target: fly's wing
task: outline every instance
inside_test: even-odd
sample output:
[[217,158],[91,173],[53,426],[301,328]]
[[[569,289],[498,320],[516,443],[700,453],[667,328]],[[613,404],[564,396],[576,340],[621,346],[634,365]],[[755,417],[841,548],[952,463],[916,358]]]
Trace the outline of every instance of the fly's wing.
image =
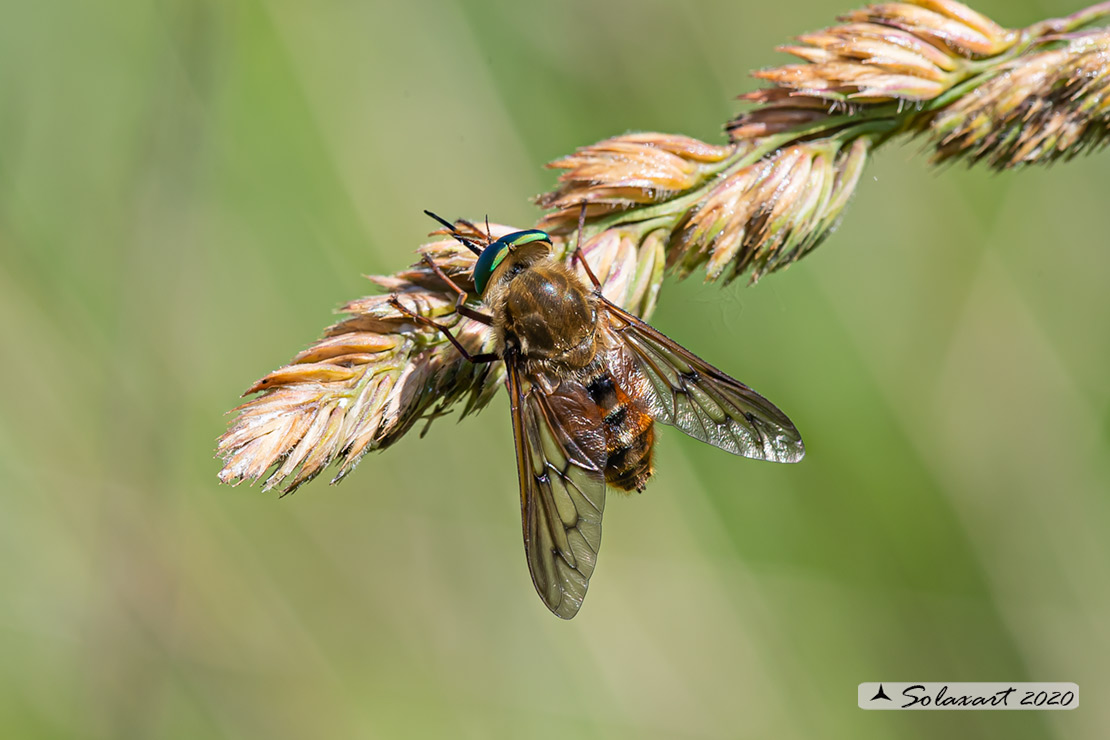
[[604,507],[606,454],[602,416],[583,386],[567,379],[557,383],[534,381],[523,377],[518,364],[511,356],[506,358],[510,399],[518,466],[525,551],[532,579],[544,604],[559,617],[570,620],[578,611],[584,599],[600,545],[602,512]]
[[643,380],[635,384],[638,398],[657,421],[675,427],[697,439],[737,455],[776,462],[798,462],[804,455],[804,447],[799,432],[785,414],[752,389],[718,370],[638,318],[601,298],[602,316],[598,326],[608,334],[612,364],[626,366],[623,371],[636,370]]

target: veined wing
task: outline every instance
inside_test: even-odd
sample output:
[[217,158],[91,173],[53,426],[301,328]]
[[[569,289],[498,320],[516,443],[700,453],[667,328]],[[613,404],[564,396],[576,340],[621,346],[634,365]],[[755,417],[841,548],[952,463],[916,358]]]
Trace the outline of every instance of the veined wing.
[[532,580],[544,604],[558,616],[568,620],[577,613],[584,599],[600,545],[602,512],[604,508],[606,451],[602,416],[583,386],[569,379],[523,378],[518,362],[510,355],[506,363],[520,486],[524,544]]
[[637,384],[638,395],[650,414],[659,422],[676,427],[690,436],[729,452],[751,458],[779,462],[798,462],[804,455],[804,447],[799,432],[784,413],[752,389],[718,370],[638,318],[601,297],[599,305],[603,310],[599,325],[610,337],[611,364],[631,364],[646,381]]

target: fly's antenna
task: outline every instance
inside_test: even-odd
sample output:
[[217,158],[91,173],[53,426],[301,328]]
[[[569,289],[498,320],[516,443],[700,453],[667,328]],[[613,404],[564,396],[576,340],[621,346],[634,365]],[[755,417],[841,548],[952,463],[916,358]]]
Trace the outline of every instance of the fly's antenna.
[[480,255],[483,251],[473,241],[461,235],[457,230],[454,225],[438,215],[425,208],[424,213],[446,227],[454,238],[475,254]]

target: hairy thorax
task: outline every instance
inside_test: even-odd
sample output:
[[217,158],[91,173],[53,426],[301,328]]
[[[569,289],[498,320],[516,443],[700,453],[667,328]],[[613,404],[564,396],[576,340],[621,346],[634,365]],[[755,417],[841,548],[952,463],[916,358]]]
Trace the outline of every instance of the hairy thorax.
[[566,266],[554,260],[545,260],[520,271],[509,280],[500,298],[504,302],[495,315],[499,320],[497,328],[503,349],[514,348],[528,364],[551,369],[576,370],[586,367],[596,356],[597,310],[594,296]]

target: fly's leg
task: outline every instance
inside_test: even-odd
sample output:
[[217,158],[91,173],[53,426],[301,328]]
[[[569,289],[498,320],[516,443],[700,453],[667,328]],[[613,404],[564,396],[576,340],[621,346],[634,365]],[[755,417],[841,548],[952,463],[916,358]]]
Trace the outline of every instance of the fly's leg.
[[455,310],[459,315],[466,317],[488,326],[492,325],[493,321],[492,317],[465,305],[467,293],[458,286],[434,261],[429,255],[423,254],[422,259],[440,279],[444,281],[457,295]]
[[448,328],[439,323],[404,306],[396,295],[392,295],[388,302],[399,311],[420,324],[434,328],[443,333],[464,359],[474,364],[489,363],[501,359],[496,353],[471,354],[454,336]]
[[596,291],[600,294],[601,288],[601,283],[593,272],[581,251],[581,239],[584,228],[587,205],[587,201],[583,201],[580,212],[576,245],[572,257],[572,268],[575,262],[581,262],[586,272]]

